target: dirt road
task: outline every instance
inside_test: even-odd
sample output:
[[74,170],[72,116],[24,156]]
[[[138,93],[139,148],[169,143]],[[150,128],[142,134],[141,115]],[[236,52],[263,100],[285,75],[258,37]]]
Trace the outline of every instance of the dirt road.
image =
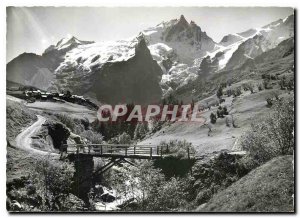
[[16,147],[20,148],[20,149],[28,151],[28,152],[43,155],[50,155],[48,154],[55,155],[59,155],[57,154],[39,150],[32,147],[31,146],[32,139],[31,138],[40,128],[42,124],[46,121],[46,118],[43,117],[37,114],[38,120],[30,126],[24,130],[16,137],[15,142]]

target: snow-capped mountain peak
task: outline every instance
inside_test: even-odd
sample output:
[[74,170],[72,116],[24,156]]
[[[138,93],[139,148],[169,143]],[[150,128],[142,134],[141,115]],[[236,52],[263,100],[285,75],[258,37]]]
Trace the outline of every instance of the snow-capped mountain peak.
[[44,54],[51,53],[49,52],[56,51],[68,51],[80,45],[82,45],[91,44],[95,42],[93,41],[85,41],[77,39],[75,36],[73,36],[69,35],[65,37],[58,41],[56,45],[52,45],[47,48],[44,52]]
[[[193,20],[189,23],[182,14],[179,19],[175,19],[165,22],[163,22],[158,25],[154,27],[148,28],[142,32],[153,49],[157,43],[158,47],[165,48],[170,47],[173,51],[175,56],[177,56],[177,62],[181,62],[190,66],[194,65],[194,61],[195,59],[203,57],[208,51],[211,52],[215,49],[215,43]],[[162,43],[166,45],[162,47]]]
[[80,45],[95,43],[92,41],[85,41],[77,39],[75,36],[66,36],[68,37],[63,38],[56,44],[56,48],[59,50],[67,48],[71,46]]
[[227,46],[237,42],[243,40],[244,37],[241,36],[237,34],[229,34],[225,36],[224,36],[220,42],[218,43],[223,46]]

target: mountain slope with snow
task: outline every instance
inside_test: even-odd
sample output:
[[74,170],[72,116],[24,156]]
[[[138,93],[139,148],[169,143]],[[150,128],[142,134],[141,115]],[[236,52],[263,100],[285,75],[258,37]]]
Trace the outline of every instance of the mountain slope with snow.
[[[58,43],[47,48],[42,55],[24,53],[7,64],[7,80],[13,82],[25,85],[31,85],[41,89],[56,90],[69,90],[81,95],[85,95],[103,101],[110,101],[114,103],[126,99],[130,101],[143,101],[142,97],[137,95],[138,91],[146,92],[142,88],[142,84],[154,93],[155,98],[160,98],[184,86],[199,76],[203,78],[213,73],[226,71],[239,68],[263,53],[275,47],[284,40],[294,36],[294,15],[273,22],[260,28],[252,28],[240,33],[230,34],[223,37],[218,44],[211,38],[193,21],[188,22],[182,14],[180,18],[164,22],[143,31],[136,37],[117,41],[101,42],[84,41],[72,36],[61,39]],[[120,87],[120,92],[109,87],[114,85]],[[130,84],[138,89],[127,90]],[[149,100],[154,100],[149,92]],[[105,90],[111,91],[110,96]],[[137,52],[139,47],[143,52]]]
[[179,19],[163,22],[154,27],[148,28],[142,32],[147,40],[149,48],[153,57],[161,67],[164,73],[161,84],[164,94],[166,94],[182,85],[187,84],[187,82],[196,78],[198,74],[198,66],[199,62],[208,52],[212,52],[217,48],[215,43],[196,23],[192,21],[189,24],[182,14]]
[[57,68],[54,73],[55,77],[52,83],[51,90],[69,90],[74,93],[91,96],[100,101],[113,104],[122,103],[139,103],[141,104],[160,101],[162,93],[159,84],[161,80],[162,72],[157,62],[153,60],[142,34],[137,37],[129,40],[121,40],[112,42],[92,43],[77,46],[66,53],[64,59]]
[[[294,36],[294,15],[291,15],[284,19],[280,19],[262,27],[263,28],[250,29],[244,32],[235,34],[231,34],[224,36],[220,43],[217,45],[218,49],[211,53],[206,56],[206,63],[213,63],[214,59],[218,59],[218,66],[216,65],[216,61],[208,68],[210,71],[209,73],[218,71],[223,69],[228,70],[240,67],[244,63],[248,60],[256,57],[266,51],[270,49],[274,48],[281,42],[286,39]],[[200,68],[200,73],[208,73],[206,68]],[[217,57],[217,53],[219,56],[221,51],[224,55]]]

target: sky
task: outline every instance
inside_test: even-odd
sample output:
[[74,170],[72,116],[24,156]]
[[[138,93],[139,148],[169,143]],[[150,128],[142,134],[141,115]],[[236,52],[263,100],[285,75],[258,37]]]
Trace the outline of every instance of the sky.
[[188,22],[192,20],[215,41],[219,42],[224,35],[241,32],[251,28],[261,27],[280,18],[284,18],[293,13],[293,8],[265,7],[251,7],[247,8],[229,7],[175,7],[139,8],[129,7],[125,8],[93,7],[8,7],[6,11],[7,17],[7,43],[6,50],[7,54],[6,59],[8,62],[20,54],[26,52],[30,52],[42,54],[45,49],[51,45],[57,43],[61,38],[72,35],[81,40],[96,41],[96,42],[122,39],[131,37],[136,35],[143,30],[155,26],[163,21],[168,21],[172,19],[178,18],[183,14]]

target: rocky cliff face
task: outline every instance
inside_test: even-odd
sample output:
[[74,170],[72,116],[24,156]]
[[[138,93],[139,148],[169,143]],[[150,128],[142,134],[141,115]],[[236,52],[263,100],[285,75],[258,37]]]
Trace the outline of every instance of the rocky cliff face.
[[127,61],[112,63],[107,63],[99,70],[93,76],[97,82],[94,83],[91,89],[92,92],[96,93],[96,97],[112,104],[120,102],[146,104],[159,102],[162,96],[162,92],[159,84],[161,80],[162,72],[156,61],[153,60],[149,50],[144,39],[141,39],[135,48],[135,55]]
[[209,52],[215,51],[216,47],[216,43],[193,21],[188,22],[182,14],[179,19],[175,19],[163,22],[154,27],[148,28],[142,32],[150,46],[148,46],[153,57],[158,63],[163,71],[163,75],[161,85],[164,95],[166,95],[170,92],[179,87],[186,84],[197,77],[197,71],[203,57]]
[[55,76],[52,85],[52,89],[57,90],[70,90],[75,93],[82,95],[86,95],[96,97],[99,101],[112,104],[123,103],[133,103],[143,104],[157,102],[161,99],[162,93],[159,84],[161,80],[162,72],[157,62],[153,60],[144,38],[142,36],[131,41],[124,41],[109,46],[109,48],[105,45],[98,45],[98,50],[94,51],[96,46],[83,46],[67,53],[65,61],[56,69]]
[[227,64],[225,69],[234,69],[239,67],[249,59],[252,59],[261,54],[264,52],[262,48],[261,44],[264,39],[265,38],[261,35],[257,35],[254,37],[249,39],[241,44],[238,49],[234,52],[232,56],[229,60]]
[[177,61],[191,66],[193,65],[195,59],[201,58],[205,55],[207,51],[214,51],[216,43],[192,20],[189,24],[183,15],[181,15],[180,19],[175,19],[167,22],[163,22],[155,27],[152,27],[145,30],[143,32],[147,40],[152,47],[154,51],[159,48],[155,47],[156,44],[162,44],[162,43],[170,48],[176,53],[177,57]]
[[54,64],[47,60],[47,58],[31,53],[23,53],[13,60],[7,64],[7,81],[13,82],[25,85],[29,85],[34,86],[41,89],[47,89],[50,85],[50,83],[53,78],[53,72],[55,68]]

